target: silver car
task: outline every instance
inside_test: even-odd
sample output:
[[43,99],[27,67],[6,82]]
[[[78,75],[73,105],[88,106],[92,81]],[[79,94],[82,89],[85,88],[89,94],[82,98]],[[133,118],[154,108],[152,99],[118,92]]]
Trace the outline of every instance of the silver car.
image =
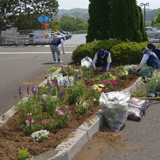
[[159,39],[160,41],[160,30],[155,29],[157,28],[149,27],[145,27],[145,29],[147,33],[149,39]]

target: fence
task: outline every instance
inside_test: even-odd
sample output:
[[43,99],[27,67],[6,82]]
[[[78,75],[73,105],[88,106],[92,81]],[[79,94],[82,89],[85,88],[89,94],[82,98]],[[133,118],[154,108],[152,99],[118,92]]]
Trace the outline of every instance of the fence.
[[[45,35],[46,34],[39,35],[39,37],[38,36],[36,40],[35,37],[35,33],[34,35],[35,31],[33,30],[18,30],[15,28],[11,28],[10,30],[2,31],[0,31],[0,45],[13,44],[21,45],[25,44],[44,43],[50,43],[53,38],[55,38],[52,34],[51,36],[51,31],[49,30],[36,30],[37,33],[37,31],[41,32],[42,31],[47,34]],[[39,42],[37,39],[39,38]]]

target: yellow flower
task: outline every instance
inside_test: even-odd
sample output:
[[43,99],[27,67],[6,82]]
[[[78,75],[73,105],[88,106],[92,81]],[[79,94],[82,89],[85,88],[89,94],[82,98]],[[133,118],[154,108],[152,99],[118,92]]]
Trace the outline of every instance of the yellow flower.
[[97,86],[104,87],[104,85],[102,84],[100,84]]

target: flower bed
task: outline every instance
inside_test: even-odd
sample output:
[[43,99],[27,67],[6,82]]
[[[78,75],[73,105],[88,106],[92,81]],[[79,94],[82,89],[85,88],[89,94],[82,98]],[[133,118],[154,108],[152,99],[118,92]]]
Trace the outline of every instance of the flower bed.
[[[26,148],[28,152],[32,155],[36,156],[48,150],[53,149],[65,139],[72,132],[91,116],[95,115],[95,113],[99,108],[99,99],[101,92],[107,92],[115,90],[121,90],[130,86],[136,81],[138,77],[136,74],[132,74],[128,75],[128,73],[117,67],[110,68],[109,72],[105,72],[97,69],[97,73],[102,73],[100,74],[94,74],[93,68],[89,68],[76,66],[64,65],[66,66],[62,66],[62,70],[59,75],[55,75],[48,81],[46,85],[40,88],[36,88],[33,86],[29,91],[29,87],[27,87],[27,94],[28,100],[24,101],[20,101],[16,106],[17,106],[18,111],[5,125],[0,128],[0,154],[2,158],[17,159],[18,154],[18,150],[23,151],[22,147]],[[30,134],[37,135],[39,130],[45,130],[46,134],[40,134],[35,142]],[[21,88],[20,86],[19,91],[20,98],[22,98]],[[63,81],[60,75],[63,74]],[[30,90],[32,90],[31,94]],[[32,133],[36,132],[36,134]]]

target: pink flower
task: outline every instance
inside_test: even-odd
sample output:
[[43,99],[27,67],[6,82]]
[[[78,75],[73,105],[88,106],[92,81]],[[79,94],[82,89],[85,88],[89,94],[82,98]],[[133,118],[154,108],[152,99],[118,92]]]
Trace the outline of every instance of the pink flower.
[[91,101],[89,100],[88,100],[89,102]]
[[58,114],[61,115],[65,114],[60,110],[58,110]]
[[57,106],[56,111],[59,111],[60,107],[58,107]]
[[109,80],[115,87],[116,83],[116,82],[112,79],[110,80]]
[[27,115],[30,116],[28,115],[32,115],[32,113],[28,113]]
[[85,97],[82,99],[85,100]]
[[28,95],[25,96],[28,97]]
[[69,69],[71,67],[69,64]]
[[46,124],[47,123],[46,120],[42,120],[42,124]]
[[30,124],[29,120],[27,120],[25,121],[27,126],[31,125]]
[[67,108],[68,108],[68,105],[64,106]]
[[69,115],[71,112],[72,111],[69,111]]
[[34,121],[32,118],[31,122],[33,123]]

